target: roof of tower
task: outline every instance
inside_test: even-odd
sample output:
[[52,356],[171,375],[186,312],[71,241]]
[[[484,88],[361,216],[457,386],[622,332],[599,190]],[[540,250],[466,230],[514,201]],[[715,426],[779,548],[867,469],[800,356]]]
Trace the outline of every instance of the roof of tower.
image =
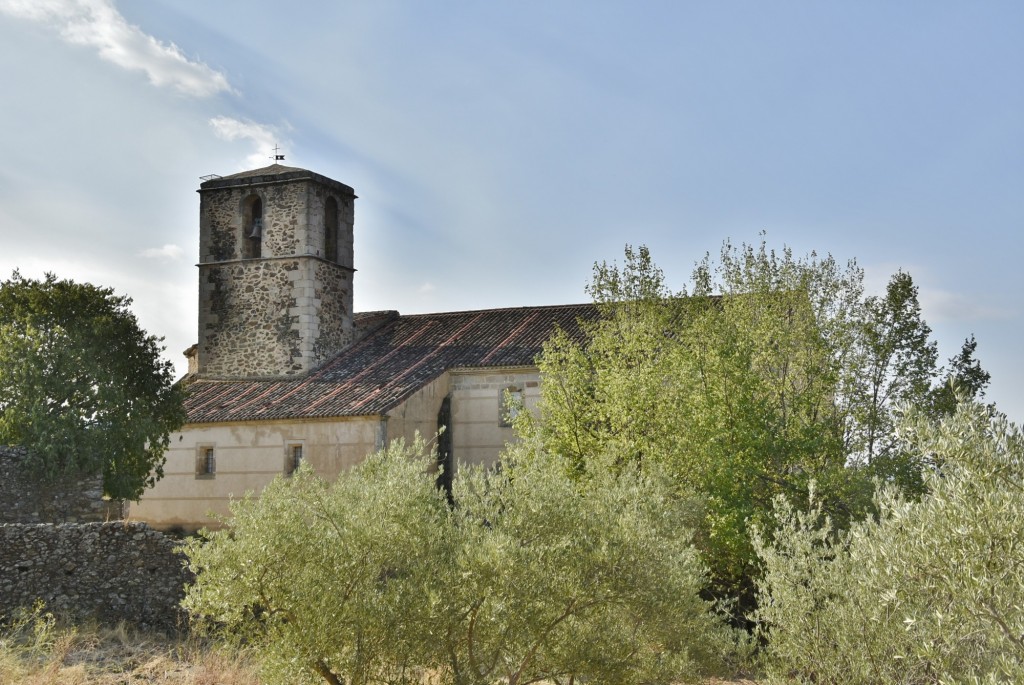
[[258,169],[248,170],[222,177],[224,179],[246,178],[256,176],[275,176],[297,172],[306,173],[313,173],[301,168],[287,166],[275,163]]
[[281,165],[276,163],[262,168],[244,171],[233,174],[204,181],[200,186],[201,190],[224,188],[228,187],[258,185],[299,180],[312,180],[325,185],[333,186],[341,190],[354,194],[354,190],[350,186],[327,177],[305,169]]

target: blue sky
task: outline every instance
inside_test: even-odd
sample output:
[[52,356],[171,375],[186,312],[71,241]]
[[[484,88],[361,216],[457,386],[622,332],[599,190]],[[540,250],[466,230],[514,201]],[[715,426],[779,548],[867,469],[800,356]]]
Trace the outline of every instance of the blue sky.
[[647,244],[675,288],[684,286],[694,263],[725,240],[757,242],[764,230],[770,246],[858,259],[876,293],[898,267],[913,274],[944,359],[974,332],[983,365],[994,375],[989,396],[1017,422],[1024,418],[1024,375],[1017,348],[1024,335],[1024,77],[1024,4],[1013,2],[514,2],[259,2],[235,0],[0,0],[0,274],[45,272],[111,286],[132,297],[144,328],[166,338],[169,357],[184,368],[180,352],[196,340],[198,176],[264,166],[277,143],[291,165],[308,168],[353,186],[356,190],[356,309],[398,309],[404,313],[587,301],[584,290],[593,262],[619,258],[625,244]]

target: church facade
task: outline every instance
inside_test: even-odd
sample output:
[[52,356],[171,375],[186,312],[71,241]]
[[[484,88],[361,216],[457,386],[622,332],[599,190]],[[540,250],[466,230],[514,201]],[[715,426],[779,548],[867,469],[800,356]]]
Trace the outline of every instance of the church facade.
[[288,476],[302,462],[331,478],[397,438],[432,437],[443,427],[437,448],[445,474],[457,473],[459,463],[493,465],[505,444],[513,439],[506,400],[531,410],[538,398],[540,378],[534,360],[556,327],[580,337],[580,323],[598,316],[592,304],[403,315],[393,311],[353,313],[353,248],[355,192],[349,186],[306,170],[276,164],[266,168],[207,179],[201,184],[198,343],[188,350],[187,424],[171,438],[163,478],[129,509],[129,516],[157,527],[190,529],[217,524],[214,516],[227,515],[229,500],[260,490],[278,475]]

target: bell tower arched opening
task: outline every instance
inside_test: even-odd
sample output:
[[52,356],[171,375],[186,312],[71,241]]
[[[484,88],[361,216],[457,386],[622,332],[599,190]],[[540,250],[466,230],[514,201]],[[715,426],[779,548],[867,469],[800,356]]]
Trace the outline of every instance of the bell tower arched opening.
[[251,195],[244,200],[243,207],[242,245],[242,259],[256,259],[261,257],[262,253],[263,221],[263,204],[259,196]]
[[338,260],[338,205],[335,197],[328,197],[325,203],[324,214],[325,246],[324,255],[327,260],[336,263]]

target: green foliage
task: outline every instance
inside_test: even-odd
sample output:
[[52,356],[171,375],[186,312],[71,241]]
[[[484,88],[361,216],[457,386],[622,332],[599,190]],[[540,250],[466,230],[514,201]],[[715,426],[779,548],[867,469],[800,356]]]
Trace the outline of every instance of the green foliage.
[[434,487],[420,443],[407,450],[403,443],[395,443],[385,452],[372,456],[328,485],[304,465],[290,479],[278,478],[259,496],[234,502],[225,528],[186,544],[191,569],[198,574],[184,601],[185,609],[225,627],[236,636],[255,645],[269,682],[291,683],[308,682],[393,683],[418,682],[419,666],[431,666],[445,605],[441,603],[452,576],[457,545],[446,498]]
[[539,421],[524,420],[521,427],[527,435],[537,435],[548,450],[568,457],[578,473],[605,451],[637,464],[658,464],[670,473],[680,494],[702,497],[705,507],[697,538],[722,593],[733,595],[748,589],[755,559],[748,532],[749,523],[766,520],[774,496],[783,493],[800,498],[812,478],[831,484],[831,500],[836,508],[846,507],[846,455],[843,448],[844,415],[835,401],[841,381],[838,343],[846,343],[856,326],[850,315],[861,295],[859,271],[852,265],[843,269],[830,258],[797,259],[788,251],[778,255],[764,247],[736,249],[726,243],[717,266],[707,257],[695,270],[693,294],[669,292],[647,249],[627,250],[625,267],[597,265],[590,291],[602,311],[602,318],[586,328],[588,342],[581,346],[562,334],[546,345],[540,364],[544,382]]
[[10,616],[0,616],[0,652],[7,656],[17,656],[32,660],[44,660],[58,643],[74,635],[74,629],[64,629],[58,628],[56,619],[52,613],[46,611],[42,602],[37,602],[32,608],[24,607],[12,612]]
[[991,375],[982,368],[979,361],[973,357],[978,346],[973,334],[964,341],[960,352],[949,359],[948,367],[943,369],[945,376],[943,381],[931,390],[928,403],[930,416],[939,417],[951,415],[962,400],[982,400]]
[[[671,474],[679,493],[704,500],[704,517],[697,527],[697,542],[709,563],[720,594],[752,598],[751,580],[758,570],[749,532],[751,524],[771,528],[773,501],[779,494],[799,503],[807,502],[810,481],[817,482],[823,508],[841,528],[870,511],[874,477],[919,496],[923,490],[920,462],[907,452],[894,429],[901,403],[928,404],[934,395],[936,349],[920,313],[916,287],[907,273],[894,274],[884,297],[864,297],[862,272],[854,262],[841,266],[830,256],[795,257],[788,248],[778,253],[764,245],[735,247],[727,241],[715,261],[709,255],[695,267],[690,291],[671,292],[646,248],[626,248],[624,266],[597,264],[589,291],[603,316],[584,327],[587,339],[583,345],[560,333],[547,344],[540,360],[543,383],[539,418],[519,421],[521,433],[538,438],[546,450],[565,457],[579,476],[600,453],[618,454],[617,469],[624,463],[658,464]],[[952,372],[981,388],[988,379],[969,355],[951,362]]]
[[498,475],[475,470],[455,481],[460,525],[465,533],[454,592],[458,606],[449,635],[450,671],[456,684],[505,682],[511,685],[534,682],[659,683],[689,681],[720,668],[725,654],[735,649],[735,637],[723,627],[712,606],[698,598],[707,578],[692,543],[687,507],[673,496],[664,478],[629,467],[614,475],[611,469],[594,469],[584,482],[570,477],[562,460],[521,445],[506,455],[507,465]]
[[1020,533],[1024,522],[1024,438],[1019,429],[980,405],[961,401],[954,414],[935,425],[919,417],[907,422],[907,444],[922,462],[936,465],[924,474],[929,493],[916,503],[902,498],[891,488],[878,495],[879,516],[855,525],[846,533],[836,533],[817,505],[802,514],[784,502],[779,504],[779,525],[771,542],[759,538],[757,544],[765,569],[757,618],[767,639],[766,662],[775,682],[858,684],[862,683],[1021,682],[1024,678],[1024,554]]
[[169,433],[184,422],[183,391],[173,384],[173,367],[161,358],[160,340],[143,332],[129,309],[130,299],[114,295],[110,289],[58,279],[51,274],[41,281],[23,278],[16,271],[10,279],[0,283],[0,444],[22,445],[30,450],[29,465],[37,476],[50,480],[68,476],[103,474],[105,493],[117,499],[136,499],[161,476]]
[[557,460],[520,449],[499,475],[476,470],[457,479],[454,509],[436,487],[422,443],[408,450],[397,443],[328,484],[304,468],[291,479],[277,479],[261,496],[234,503],[226,528],[185,545],[197,580],[188,590],[184,607],[255,647],[270,682],[411,683],[429,674],[437,681],[456,685],[523,684],[550,678],[556,682],[667,683],[695,677],[722,663],[722,653],[736,649],[737,640],[698,595],[705,578],[684,519],[685,511],[657,478],[634,471],[614,477],[608,469],[582,487]]
[[847,448],[851,461],[864,468],[867,474],[897,485],[904,492],[919,497],[923,490],[919,467],[907,453],[895,429],[900,406],[922,406],[928,399],[932,382],[936,375],[937,345],[930,339],[931,329],[922,319],[917,290],[909,274],[899,271],[890,279],[884,297],[869,296],[863,304],[855,346],[854,362],[848,370],[844,396],[848,405],[849,418],[846,436]]

